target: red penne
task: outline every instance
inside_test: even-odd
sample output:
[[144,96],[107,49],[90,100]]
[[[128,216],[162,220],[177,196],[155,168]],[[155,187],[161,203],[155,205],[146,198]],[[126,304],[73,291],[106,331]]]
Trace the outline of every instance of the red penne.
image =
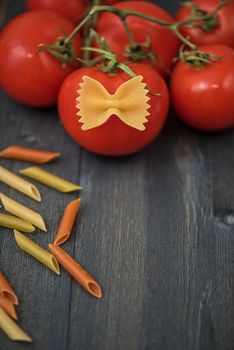
[[14,305],[11,300],[0,294],[0,308],[2,308],[9,316],[15,320],[19,319],[18,318],[15,309]]
[[76,199],[76,200],[71,201],[66,207],[56,235],[54,242],[55,245],[60,245],[66,241],[70,237],[72,229],[78,210],[80,206],[80,199]]
[[92,295],[98,298],[102,298],[102,291],[100,286],[79,264],[60,247],[56,245],[52,244],[49,244],[49,248],[52,254],[54,255],[57,260],[72,277],[84,288]]
[[19,304],[17,295],[16,294],[12,288],[9,283],[4,276],[2,272],[0,272],[0,294],[1,294],[12,301],[13,304],[17,305]]
[[59,157],[60,153],[58,152],[53,152],[33,149],[15,145],[14,145],[7,148],[0,152],[0,158],[5,158],[24,161],[33,163],[42,164],[48,163],[50,161],[58,157]]

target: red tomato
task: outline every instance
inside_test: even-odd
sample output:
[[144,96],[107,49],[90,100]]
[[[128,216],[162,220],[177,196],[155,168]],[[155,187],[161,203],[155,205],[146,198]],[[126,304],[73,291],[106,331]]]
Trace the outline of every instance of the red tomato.
[[115,4],[121,1],[122,0],[105,0],[101,2],[103,3],[102,4],[114,5]]
[[181,61],[177,63],[172,74],[171,83],[171,95],[174,108],[177,114],[184,122],[193,127],[201,130],[214,131],[228,128],[234,126],[234,49],[223,45],[211,45],[209,46],[202,46],[198,48],[205,52],[217,55],[221,57],[224,56],[221,60],[212,64],[207,64],[203,67],[197,68]]
[[[182,34],[190,38],[191,41],[197,45],[220,44],[224,44],[229,46],[234,47],[234,1],[231,0],[229,4],[221,9],[216,16],[217,22],[217,26],[210,30],[210,32],[207,32],[202,29],[198,28],[193,28],[191,25],[187,26],[181,27]],[[220,0],[193,0],[192,3],[196,5],[200,8],[208,13],[212,12],[220,3]],[[185,5],[182,5],[179,10],[176,16],[177,21],[183,21],[188,19],[191,15],[191,8]]]
[[[47,51],[38,51],[39,44],[53,44],[56,38],[72,31],[74,27],[69,21],[61,16],[45,10],[40,10],[25,13],[15,18],[3,29],[0,39],[0,82],[3,88],[11,97],[20,102],[27,105],[39,107],[44,107],[52,105],[56,103],[58,93],[63,80],[76,68],[72,65],[64,65],[56,59]],[[79,36],[73,42],[78,56],[80,53],[80,39]]]
[[[152,51],[156,56],[157,61],[156,66],[157,70],[163,74],[169,71],[173,62],[173,58],[177,56],[179,44],[179,41],[172,31],[164,27],[134,16],[127,16],[127,22],[136,42],[138,43],[142,43],[146,41],[148,36],[150,38]],[[113,51],[121,61],[126,61],[125,50],[130,44],[130,43],[121,21],[118,16],[107,12],[100,14],[96,27],[97,32],[102,36],[103,36]],[[134,10],[154,17],[172,23],[174,20],[170,14],[169,14],[163,9],[155,4],[143,1],[127,1],[118,3],[114,7],[125,10]]]
[[[130,79],[130,76],[124,72],[120,71],[115,75],[109,75],[100,71],[96,67],[88,68],[83,68],[76,71],[65,80],[61,88],[58,101],[59,112],[61,120],[66,130],[75,141],[88,150],[98,154],[113,156],[120,156],[134,153],[142,149],[153,141],[153,140],[160,132],[166,120],[168,110],[169,100],[168,90],[166,84],[160,75],[151,67],[141,64],[133,64],[128,66],[134,71],[136,75],[142,75],[145,83],[147,84],[147,89],[154,93],[162,93],[160,97],[148,92],[147,96],[150,97],[148,103],[150,107],[147,111],[150,113],[145,124],[145,131],[138,130],[127,124],[114,114],[103,124],[94,128],[87,130],[82,130],[82,124],[79,120],[77,105],[78,92],[80,85],[83,81],[84,76],[90,77],[99,81],[108,92],[113,95],[122,84]],[[92,103],[92,94],[90,94],[90,106]]]
[[38,10],[43,9],[50,10],[63,16],[74,22],[77,22],[84,13],[88,4],[88,0],[26,0],[26,5],[29,10]]

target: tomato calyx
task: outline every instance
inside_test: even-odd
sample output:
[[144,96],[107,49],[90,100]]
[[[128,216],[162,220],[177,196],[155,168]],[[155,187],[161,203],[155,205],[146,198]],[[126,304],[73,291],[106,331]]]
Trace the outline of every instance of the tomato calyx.
[[184,44],[182,45],[180,49],[179,56],[179,60],[183,61],[185,63],[193,66],[197,68],[202,68],[209,64],[210,65],[214,64],[216,62],[220,61],[223,57],[224,56],[219,56],[199,50],[198,48],[191,50],[186,49]]
[[[117,75],[120,69],[121,70],[123,71],[127,74],[132,78],[136,77],[136,75],[128,65],[129,62],[119,62],[117,57],[111,50],[105,41],[103,37],[99,36],[94,30],[92,30],[92,34],[97,40],[102,47],[103,48],[83,47],[82,50],[85,51],[94,52],[99,54],[100,56],[97,57],[91,60],[86,61],[82,60],[81,61],[84,65],[90,67],[95,66],[101,71],[110,75]],[[147,88],[151,94],[157,97],[161,97],[161,94],[153,92],[149,89]]]
[[134,45],[130,45],[126,48],[125,52],[125,56],[127,57],[130,62],[139,62],[145,59],[149,59],[150,62],[153,67],[156,64],[157,60],[157,59],[156,55],[152,52],[151,47],[151,42],[150,37],[147,37],[146,41],[142,43],[135,43]]
[[225,0],[221,0],[219,5],[210,13],[209,13],[198,6],[191,1],[187,1],[183,2],[183,4],[191,9],[191,19],[192,21],[191,26],[194,28],[198,28],[202,30],[207,33],[211,32],[213,30],[218,27],[219,23],[218,21],[217,14],[221,8],[228,5],[230,3],[229,2]]
[[64,64],[68,64],[72,63],[76,61],[76,53],[75,49],[73,45],[70,41],[66,43],[66,38],[64,37],[58,37],[53,45],[42,44],[38,46],[38,51],[47,51],[50,53],[57,59]]

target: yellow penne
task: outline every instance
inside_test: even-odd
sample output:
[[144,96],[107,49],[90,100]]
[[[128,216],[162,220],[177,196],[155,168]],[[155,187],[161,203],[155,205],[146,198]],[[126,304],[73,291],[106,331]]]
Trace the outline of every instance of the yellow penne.
[[41,198],[40,193],[36,186],[35,186],[29,182],[23,179],[17,175],[0,166],[0,181],[1,181],[13,188],[35,200],[40,202]]
[[72,192],[75,191],[82,189],[82,187],[55,175],[41,168],[37,167],[30,167],[20,171],[20,173],[30,178],[38,181],[61,192],[66,193]]
[[2,308],[0,308],[0,327],[6,334],[11,340],[16,341],[32,342],[32,341],[31,337],[26,334],[16,323],[16,322],[12,320]]
[[13,216],[0,213],[0,226],[7,228],[20,230],[27,233],[31,233],[31,232],[35,231],[35,227],[30,223],[20,218]]
[[40,214],[26,207],[1,193],[0,194],[0,198],[2,202],[4,209],[8,212],[30,223],[44,231],[47,231],[45,225],[44,221]]
[[16,230],[14,230],[14,235],[18,246],[24,251],[36,259],[49,268],[55,273],[59,275],[60,273],[59,265],[55,257],[50,253],[46,250],[35,243],[33,241],[26,237],[21,233]]

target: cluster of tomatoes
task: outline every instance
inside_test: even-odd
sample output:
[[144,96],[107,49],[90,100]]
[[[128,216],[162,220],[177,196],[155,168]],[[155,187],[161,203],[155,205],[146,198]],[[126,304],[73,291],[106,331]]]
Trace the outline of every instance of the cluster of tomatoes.
[[[181,5],[175,19],[158,5],[145,1],[123,1],[108,0],[100,2],[125,11],[135,11],[155,18],[164,23],[188,22],[178,27],[179,35],[170,27],[133,15],[125,17],[125,27],[121,18],[108,10],[98,13],[94,29],[103,38],[120,64],[110,71],[103,69],[104,63],[80,68],[80,62],[77,58],[82,56],[82,48],[84,44],[84,31],[77,33],[71,41],[72,49],[76,59],[68,62],[63,62],[50,51],[58,38],[63,41],[72,32],[88,11],[88,0],[26,0],[28,11],[18,16],[5,26],[0,35],[0,85],[13,99],[27,105],[37,107],[47,107],[57,103],[61,120],[65,128],[75,141],[88,150],[102,155],[125,155],[139,151],[151,142],[159,133],[163,127],[167,117],[170,101],[177,115],[187,124],[197,129],[213,131],[228,128],[234,126],[234,0],[230,1],[206,22],[206,16],[221,4],[219,0],[191,0]],[[147,90],[147,113],[137,116],[144,121],[144,128],[139,130],[131,119],[132,127],[125,118],[133,118],[131,111],[136,111],[137,103],[131,90],[125,94],[126,110],[115,114],[117,103],[114,98],[122,85],[132,78],[126,69],[121,69],[121,63],[128,61],[126,65],[135,76],[141,76]],[[84,129],[79,117],[79,92],[84,83],[84,77],[89,77],[99,84],[100,93],[91,88],[86,102],[86,110],[91,111],[96,107],[95,114],[86,116],[95,127]],[[98,122],[100,105],[103,107],[105,96],[113,96],[110,108],[114,113],[102,123]],[[181,36],[192,43],[196,49],[190,53],[181,49]],[[198,21],[189,23],[188,18],[199,15],[205,18],[203,23]],[[93,61],[99,62],[96,53],[92,54]],[[98,48],[97,42],[93,42],[92,46]],[[91,121],[96,117],[96,124]],[[97,102],[100,94],[100,103]],[[167,83],[170,79],[169,88]]]

